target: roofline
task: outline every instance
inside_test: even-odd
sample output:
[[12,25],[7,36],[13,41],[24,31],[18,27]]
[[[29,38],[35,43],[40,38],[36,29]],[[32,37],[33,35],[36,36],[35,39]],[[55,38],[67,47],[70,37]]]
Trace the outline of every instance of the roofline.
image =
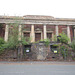
[[[55,21],[75,21],[75,18],[54,18],[54,17],[50,19],[43,19],[39,18],[41,19],[37,18],[39,19],[29,18],[30,19],[23,17],[25,16],[0,16],[0,19],[8,19],[19,20],[17,19],[22,20],[48,20],[52,21],[50,20]],[[37,16],[44,16],[42,15],[36,15]],[[35,16],[35,15],[31,15],[31,16]],[[30,15],[25,15],[28,16]],[[49,17],[49,16],[48,15],[48,17]],[[50,15],[50,17],[51,17],[51,16]]]

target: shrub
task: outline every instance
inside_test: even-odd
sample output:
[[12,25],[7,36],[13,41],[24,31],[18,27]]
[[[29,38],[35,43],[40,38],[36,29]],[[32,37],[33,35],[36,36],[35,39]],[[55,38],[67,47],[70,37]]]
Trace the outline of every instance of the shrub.
[[58,37],[61,43],[63,43],[67,44],[69,40],[68,36],[64,33],[60,33],[62,34],[58,34],[62,37]]
[[18,38],[17,38],[13,36],[11,37],[10,37],[8,42],[5,44],[6,48],[11,49],[16,49],[17,48],[19,43]]
[[57,41],[57,36],[55,34],[53,40],[56,41]]
[[50,41],[47,37],[47,39],[39,40],[42,41],[43,41],[47,47],[50,43]]
[[74,50],[75,52],[75,38],[71,43],[70,45],[73,51]]
[[27,45],[31,43],[31,38],[29,37],[22,37],[22,43],[23,45]]
[[68,46],[67,45],[63,45],[61,46],[60,47],[61,53],[64,59],[66,59],[66,58],[68,55]]
[[3,38],[0,37],[0,45],[4,44],[5,43]]
[[54,44],[52,45],[58,47],[60,45],[58,44]]
[[4,49],[4,43],[5,43],[3,39],[3,38],[0,37],[0,54],[4,51],[5,47]]
[[[5,45],[6,48],[9,49],[16,49],[17,48],[19,44],[18,37],[18,24],[16,23],[12,25],[11,23],[9,26],[9,38]],[[11,29],[10,30],[10,28],[11,28]]]
[[48,39],[44,39],[46,47],[47,46],[50,44],[50,40],[47,38]]

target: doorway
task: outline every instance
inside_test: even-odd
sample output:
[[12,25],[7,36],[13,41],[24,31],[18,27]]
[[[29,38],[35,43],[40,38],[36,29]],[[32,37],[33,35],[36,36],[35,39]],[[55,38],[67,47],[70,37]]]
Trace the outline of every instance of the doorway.
[[40,41],[41,39],[41,33],[35,33],[35,41]]

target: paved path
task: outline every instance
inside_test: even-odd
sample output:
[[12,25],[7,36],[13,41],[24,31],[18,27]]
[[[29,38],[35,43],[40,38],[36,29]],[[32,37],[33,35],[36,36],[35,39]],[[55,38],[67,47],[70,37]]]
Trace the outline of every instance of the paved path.
[[75,62],[0,62],[0,75],[75,75]]

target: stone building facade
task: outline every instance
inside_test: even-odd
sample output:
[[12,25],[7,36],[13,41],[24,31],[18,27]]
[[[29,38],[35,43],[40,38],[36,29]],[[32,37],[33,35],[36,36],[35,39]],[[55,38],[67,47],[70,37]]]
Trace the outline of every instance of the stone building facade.
[[[70,43],[72,41],[75,36],[75,19],[60,18],[55,18],[51,16],[47,16],[33,15],[27,15],[22,17],[14,16],[0,16],[0,26],[1,24],[0,29],[0,36],[5,38],[3,39],[6,41],[8,41],[9,31],[10,30],[9,26],[12,22],[13,25],[17,20],[17,22],[19,26],[18,27],[19,35],[22,36],[27,37],[25,36],[30,37],[31,37],[31,42],[34,42],[39,40],[49,38],[52,42],[55,34],[57,36],[60,34],[58,33],[64,32],[70,39]],[[19,39],[20,40],[21,40],[20,36]]]
[[[14,27],[11,26],[10,28],[10,24],[14,24],[13,25],[17,23],[18,25],[17,29],[18,31],[18,35],[19,37],[18,38],[20,42],[21,38],[20,36],[29,37],[31,38],[31,42],[33,42],[40,41],[40,40],[49,38],[51,40],[49,41],[54,41],[54,36],[56,36],[54,35],[59,36],[59,34],[63,32],[68,36],[70,40],[69,43],[74,39],[75,35],[75,19],[59,18],[55,18],[51,16],[47,16],[33,15],[27,15],[22,17],[14,16],[0,16],[0,37],[3,37],[6,42],[8,41],[11,29]],[[23,57],[25,58],[23,59],[43,60],[54,58],[55,54],[51,52],[53,51],[50,50],[50,46],[48,47],[45,46],[44,43],[40,43],[36,44],[33,43],[31,47],[31,52],[25,54],[27,55]],[[12,55],[12,51],[10,52],[11,54],[9,55],[15,56],[14,58],[16,58],[18,56],[17,53],[18,52],[13,52],[13,53]],[[8,53],[7,51],[8,55],[10,54]],[[21,53],[21,51],[19,52]],[[19,55],[21,56],[23,55]],[[23,53],[23,50],[22,51]],[[58,56],[57,57],[58,59]]]

